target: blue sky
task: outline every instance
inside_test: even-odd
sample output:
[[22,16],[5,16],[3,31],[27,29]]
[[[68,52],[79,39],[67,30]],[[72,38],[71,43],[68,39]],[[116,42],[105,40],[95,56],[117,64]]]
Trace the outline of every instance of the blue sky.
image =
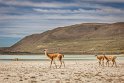
[[0,47],[7,47],[12,45],[24,37],[28,35],[34,34],[41,33],[47,30],[53,29],[57,27],[65,26],[75,24],[91,22],[93,23],[96,22],[102,23],[100,22],[107,23],[120,22],[124,22],[124,0],[0,0]]

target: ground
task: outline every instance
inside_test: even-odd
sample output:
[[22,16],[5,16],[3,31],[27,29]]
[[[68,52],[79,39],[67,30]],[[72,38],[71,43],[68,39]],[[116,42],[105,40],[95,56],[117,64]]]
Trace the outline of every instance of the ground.
[[[117,63],[118,67],[99,67],[97,61],[65,61],[65,63],[66,67],[62,66],[62,68],[55,68],[54,63],[50,69],[49,66],[50,62],[48,61],[9,61],[11,62],[7,61],[9,62],[0,62],[0,83],[124,83],[124,65],[123,61],[117,61]],[[57,63],[58,66],[59,64],[59,62],[55,62]]]

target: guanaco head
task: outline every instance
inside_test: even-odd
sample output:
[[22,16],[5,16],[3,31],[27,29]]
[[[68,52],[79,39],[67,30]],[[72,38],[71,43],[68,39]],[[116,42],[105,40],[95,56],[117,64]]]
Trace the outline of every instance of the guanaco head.
[[97,56],[96,54],[95,56]]
[[46,49],[44,49],[44,52],[48,50]]

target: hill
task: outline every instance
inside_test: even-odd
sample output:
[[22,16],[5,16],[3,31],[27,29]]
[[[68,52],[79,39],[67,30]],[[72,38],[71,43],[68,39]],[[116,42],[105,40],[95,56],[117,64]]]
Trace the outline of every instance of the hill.
[[12,46],[8,48],[7,47],[7,51],[12,52],[21,52],[38,53],[43,53],[43,49],[48,48],[50,52],[54,52],[69,53],[77,54],[92,53],[124,53],[124,22],[120,22],[116,23],[109,24],[105,23],[85,23],[73,25],[71,26],[59,27],[52,30],[47,31],[40,34],[33,34],[25,37],[21,40]]

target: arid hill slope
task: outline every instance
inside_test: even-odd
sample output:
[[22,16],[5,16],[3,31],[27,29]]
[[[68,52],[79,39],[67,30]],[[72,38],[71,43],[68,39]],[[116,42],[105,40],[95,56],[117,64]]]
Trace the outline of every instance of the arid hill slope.
[[73,25],[71,26],[61,27],[51,30],[44,32],[40,34],[35,34],[27,36],[20,41],[15,44],[9,48],[9,51],[14,52],[24,52],[39,53],[43,53],[43,51],[42,50],[46,48],[49,49],[50,52],[54,52],[71,53],[115,53],[124,52],[124,22],[120,22],[111,24],[103,23],[85,23]]

